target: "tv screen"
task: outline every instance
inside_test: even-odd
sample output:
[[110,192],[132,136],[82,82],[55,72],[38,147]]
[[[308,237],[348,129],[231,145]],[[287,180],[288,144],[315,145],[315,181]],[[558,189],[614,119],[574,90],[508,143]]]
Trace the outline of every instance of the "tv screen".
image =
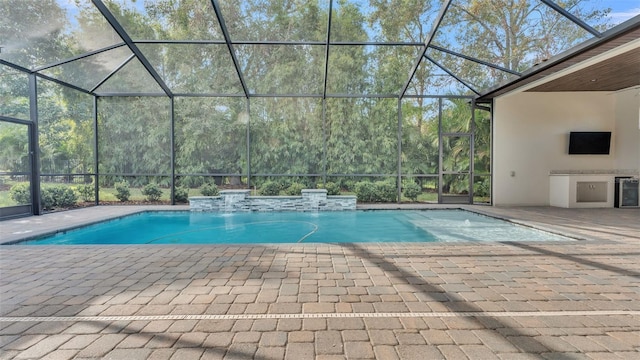
[[604,155],[609,154],[611,137],[611,132],[571,132],[569,139],[569,154],[588,155],[592,154],[595,155]]

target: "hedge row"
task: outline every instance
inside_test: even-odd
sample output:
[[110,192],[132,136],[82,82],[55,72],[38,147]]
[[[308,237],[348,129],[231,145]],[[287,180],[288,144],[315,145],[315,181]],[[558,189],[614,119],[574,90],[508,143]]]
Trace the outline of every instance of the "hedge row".
[[[76,204],[79,196],[85,201],[92,201],[94,189],[93,184],[79,185],[75,188],[63,185],[47,186],[42,187],[42,198],[44,209],[51,209],[57,207],[70,207]],[[394,181],[359,181],[352,186],[359,202],[397,202],[397,188]],[[302,189],[307,188],[304,184],[295,182],[293,183],[273,181],[267,181],[259,188],[259,193],[266,196],[287,195],[300,195]],[[13,200],[21,204],[30,202],[30,189],[28,183],[21,183],[13,186],[10,190],[10,195]],[[158,201],[164,193],[156,183],[149,183],[143,187],[142,192],[148,201]],[[128,182],[124,181],[114,184],[116,198],[123,202],[128,201],[131,193]],[[402,189],[404,196],[414,201],[422,191],[421,187],[413,182],[407,182]],[[200,189],[202,196],[218,196],[219,190],[215,183],[205,183]],[[324,184],[318,184],[318,188],[326,189],[328,195],[338,195],[342,192],[339,184],[328,182]],[[184,187],[175,187],[175,200],[181,203],[188,202],[188,189]]]

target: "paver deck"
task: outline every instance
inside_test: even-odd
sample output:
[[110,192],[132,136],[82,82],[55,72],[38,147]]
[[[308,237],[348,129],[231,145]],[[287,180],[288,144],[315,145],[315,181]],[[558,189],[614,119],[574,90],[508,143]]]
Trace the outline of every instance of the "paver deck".
[[[32,246],[0,246],[0,359],[329,359],[640,359],[640,209],[588,209],[467,207],[474,210],[586,240],[562,242],[510,242],[482,243],[302,244],[270,245]],[[125,213],[140,211],[140,207],[99,207],[0,222],[0,241],[4,242]]]

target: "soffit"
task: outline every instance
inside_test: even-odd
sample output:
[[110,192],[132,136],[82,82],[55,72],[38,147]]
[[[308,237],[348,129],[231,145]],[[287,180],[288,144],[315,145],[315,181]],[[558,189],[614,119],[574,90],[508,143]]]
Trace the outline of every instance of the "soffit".
[[585,91],[616,91],[640,85],[640,47],[587,67],[546,83],[527,90],[531,92]]

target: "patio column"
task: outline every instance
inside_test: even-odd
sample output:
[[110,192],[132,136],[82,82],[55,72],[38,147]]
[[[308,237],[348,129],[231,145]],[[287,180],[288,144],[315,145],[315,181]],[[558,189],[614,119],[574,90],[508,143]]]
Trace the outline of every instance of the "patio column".
[[32,211],[33,215],[42,215],[42,208],[40,180],[40,166],[38,126],[37,86],[37,76],[32,72],[29,76],[29,88],[30,110],[30,116],[31,124],[29,127],[29,146],[31,173],[31,189]]

